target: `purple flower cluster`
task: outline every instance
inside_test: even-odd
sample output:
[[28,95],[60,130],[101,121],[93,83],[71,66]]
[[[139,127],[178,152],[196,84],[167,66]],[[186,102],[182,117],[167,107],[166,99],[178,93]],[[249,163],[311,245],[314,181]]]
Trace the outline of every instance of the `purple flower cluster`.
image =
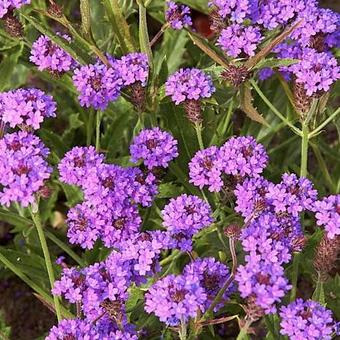
[[334,326],[334,321],[332,316],[332,312],[313,300],[303,301],[302,299],[298,299],[286,306],[283,306],[280,311],[281,322],[280,324],[281,328],[280,333],[287,336],[292,340],[309,339],[313,340],[322,339],[327,340],[332,339],[332,335]]
[[247,177],[258,177],[265,167],[268,161],[268,156],[263,145],[257,143],[253,137],[248,136],[246,137],[233,137],[226,142],[222,147],[218,148],[214,146],[208,148],[197,152],[189,164],[189,170],[190,182],[201,188],[208,186],[209,190],[213,192],[219,192],[225,184],[223,180],[225,175],[233,176],[242,178]]
[[138,82],[144,86],[146,86],[148,78],[149,70],[148,60],[147,56],[143,53],[130,53],[117,60],[115,66],[119,72],[123,82],[123,86],[128,86]]
[[[131,147],[131,154],[134,160],[142,159],[148,170],[144,171],[138,168],[130,167],[125,168],[120,166],[105,163],[103,155],[98,154],[93,147],[76,147],[67,153],[59,164],[60,180],[66,184],[79,186],[82,190],[84,195],[84,202],[69,210],[67,222],[69,227],[68,236],[71,243],[80,245],[84,248],[91,249],[97,240],[101,239],[106,247],[120,247],[122,242],[138,237],[142,221],[137,206],[149,207],[158,193],[158,180],[151,170],[157,166],[166,167],[171,160],[177,156],[177,141],[168,133],[156,128],[152,130],[143,130],[135,139],[134,143]],[[152,145],[153,147],[148,148],[143,147]]]
[[122,86],[122,80],[118,71],[115,67],[109,67],[99,62],[93,64],[82,66],[74,71],[73,82],[79,93],[79,100],[81,105],[87,107],[93,107],[98,110],[105,110],[109,103],[116,100],[119,97]]
[[299,213],[304,211],[313,209],[313,205],[317,197],[317,191],[313,188],[313,184],[307,179],[303,177],[299,178],[294,174],[288,174],[286,173],[282,175],[282,181],[278,184],[270,183],[268,189],[266,196],[270,205],[274,208],[275,213],[279,214],[283,214],[285,213],[295,217],[299,216]]
[[328,91],[331,85],[340,78],[340,67],[338,64],[336,59],[330,53],[322,52],[317,52],[316,50],[309,48],[303,48],[301,55],[301,61],[286,68],[296,77],[296,82],[303,84],[304,87],[308,96]]
[[[55,282],[53,293],[57,295],[62,295],[71,303],[79,303],[84,320],[79,322],[87,332],[102,333],[102,338],[109,339],[109,335],[112,335],[119,330],[134,338],[135,332],[130,332],[134,329],[128,322],[125,310],[125,304],[128,298],[128,289],[130,285],[135,279],[132,264],[121,253],[113,252],[105,261],[91,265],[91,266],[78,270],[74,268],[64,268],[61,279]],[[67,328],[61,327],[60,332],[67,332]]]
[[24,208],[35,201],[35,194],[43,187],[44,183],[50,176],[52,170],[48,165],[46,159],[50,151],[44,145],[38,137],[23,131],[14,133],[5,135],[0,141],[0,182],[1,186],[0,197],[0,204],[8,206],[13,202],[19,202]]
[[163,322],[171,326],[177,326],[182,322],[186,323],[189,319],[197,316],[197,312],[201,309],[201,311],[206,298],[206,294],[201,286],[199,285],[198,278],[184,275],[168,275],[151,286],[145,296],[145,310],[149,313],[153,313]]
[[317,225],[324,226],[326,231],[328,239],[334,239],[338,235],[340,235],[340,194],[336,195],[333,195],[326,197],[319,201],[315,202],[313,211],[315,212],[315,216],[317,221]]
[[165,168],[168,167],[169,162],[178,156],[177,142],[170,134],[165,131],[163,131],[156,127],[152,129],[145,129],[135,137],[130,147],[131,161],[135,163],[142,159],[144,165],[150,170],[156,167],[161,167]]
[[[75,64],[74,59],[65,51],[57,45],[50,40],[47,36],[42,35],[33,43],[31,51],[30,61],[37,65],[39,70],[42,71],[46,70],[53,73],[55,72],[59,74],[69,71]],[[67,43],[71,42],[71,38],[67,35],[62,35],[62,37]]]
[[242,298],[255,297],[256,304],[263,309],[266,314],[276,312],[275,303],[279,302],[284,295],[291,287],[284,275],[284,271],[283,264],[288,263],[291,258],[291,253],[297,249],[296,244],[303,236],[303,234],[298,219],[288,218],[280,218],[270,213],[263,213],[256,219],[251,222],[243,231],[241,236],[243,249],[248,253],[245,258],[247,264],[239,266],[236,277]]
[[83,66],[75,70],[73,77],[73,82],[79,93],[79,100],[81,105],[87,107],[93,107],[100,110],[105,110],[109,103],[115,101],[120,96],[121,92],[124,88],[135,84],[140,84],[143,88],[147,84],[149,69],[148,60],[146,55],[142,53],[131,53],[124,56],[120,59],[116,59],[108,55],[109,62],[108,66],[100,62]]
[[218,13],[221,18],[225,19],[229,18],[232,22],[241,23],[252,13],[252,9],[253,5],[252,0],[213,0],[209,2],[209,6],[217,9]]
[[254,56],[258,44],[262,39],[261,33],[259,28],[254,26],[248,26],[246,27],[239,24],[232,24],[221,31],[221,33],[217,41],[217,45],[221,47],[221,48],[228,56],[236,58],[237,57]]
[[169,23],[171,28],[177,30],[179,30],[185,27],[190,26],[192,25],[192,21],[190,16],[191,12],[189,7],[181,4],[178,4],[173,1],[168,1],[166,2],[167,8],[165,14],[166,21]]
[[13,9],[18,9],[24,5],[29,4],[30,4],[31,0],[2,0],[0,3],[0,18],[2,18],[11,11],[15,10]]
[[163,226],[166,227],[168,232],[174,240],[178,241],[177,247],[184,251],[190,251],[192,248],[192,237],[202,229],[209,226],[213,222],[211,209],[208,204],[197,196],[182,194],[181,196],[171,199],[169,203],[164,208],[162,212],[163,222]]
[[209,98],[215,92],[215,88],[210,77],[202,71],[198,69],[183,68],[171,75],[168,79],[165,85],[166,95],[171,97],[172,101],[177,105],[184,102],[188,100],[195,100],[197,101],[204,98]]
[[[199,258],[192,262],[187,265],[184,269],[183,273],[185,277],[189,277],[188,281],[194,281],[194,279],[198,277],[200,286],[203,288],[206,295],[206,300],[203,305],[204,310],[207,310],[213,301],[216,296],[224,285],[230,276],[229,268],[224,264],[215,260],[214,258],[210,257],[208,258]],[[234,286],[232,284],[224,293],[219,304],[215,306],[214,311],[216,312],[223,307],[228,300],[230,295],[234,290]]]
[[9,124],[13,128],[19,126],[24,129],[39,129],[41,124],[45,118],[54,117],[56,116],[56,104],[52,97],[46,94],[41,90],[33,88],[21,89],[5,92],[0,94],[0,119],[4,122]]
[[223,162],[220,156],[219,148],[215,146],[211,146],[211,147],[198,151],[195,155],[191,160],[189,164],[189,172],[190,182],[197,186],[201,189],[205,186],[208,186],[209,191],[214,192],[220,191],[223,186],[222,176],[223,166]]
[[[229,270],[227,266],[217,261],[213,258],[203,258],[194,260],[193,262],[185,266],[181,275],[169,275],[159,280],[150,287],[145,297],[145,310],[149,313],[153,313],[163,322],[171,326],[178,326],[181,322],[187,323],[190,318],[196,317],[199,311],[204,313],[209,307],[214,299],[229,277]],[[220,309],[233,291],[232,285],[224,294],[220,304],[215,307],[215,311]]]

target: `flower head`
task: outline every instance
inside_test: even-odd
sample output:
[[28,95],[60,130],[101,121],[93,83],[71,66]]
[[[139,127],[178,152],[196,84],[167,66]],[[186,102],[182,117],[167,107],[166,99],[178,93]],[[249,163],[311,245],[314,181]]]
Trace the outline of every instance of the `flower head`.
[[214,192],[219,192],[223,186],[222,176],[223,164],[222,160],[219,154],[219,150],[216,146],[212,146],[206,149],[198,151],[195,155],[191,160],[189,164],[189,172],[190,182],[197,186],[201,189],[205,186],[208,186],[209,191]]
[[319,53],[315,50],[310,48],[305,48],[302,52],[299,63],[294,64],[287,67],[288,71],[292,73],[296,78],[296,82],[303,84],[305,90],[308,96],[328,91],[331,85],[340,78],[340,67],[337,62],[337,61],[331,54],[324,52]]
[[187,100],[195,100],[197,101],[204,98],[209,98],[215,92],[215,88],[210,77],[202,71],[198,69],[192,68],[194,69],[185,68],[187,69],[181,69],[169,77],[165,85],[166,89],[166,95],[171,97],[173,102],[177,105]]
[[[116,100],[119,96],[122,85],[122,81],[117,67],[109,67],[99,62],[99,63],[82,66],[74,71],[73,82],[79,93],[79,100],[81,105],[87,107],[93,107],[98,110],[105,110],[109,103]],[[111,62],[115,64],[115,61]]]
[[51,328],[49,334],[46,338],[46,340],[54,340],[75,339],[86,339],[91,333],[91,324],[79,319],[63,319],[58,325]]
[[[190,277],[189,281],[193,281],[197,278],[207,297],[207,298],[204,304],[204,310],[207,310],[213,301],[220,290],[224,285],[230,275],[228,267],[224,264],[215,260],[215,259],[210,257],[208,258],[199,258],[184,267],[183,274],[186,278]],[[231,285],[224,293],[220,303],[215,307],[214,312],[218,311],[224,304],[228,299],[230,295],[235,288]]]
[[31,0],[2,0],[0,3],[0,18],[3,18],[8,12],[13,10],[14,9],[18,9],[24,5],[29,4],[30,4]]
[[191,12],[189,7],[181,4],[178,4],[173,1],[168,1],[166,2],[167,8],[165,15],[166,20],[170,25],[172,29],[179,30],[183,28],[183,27],[190,26],[192,25],[192,21],[190,16]]
[[140,82],[145,87],[148,79],[149,69],[148,60],[147,56],[143,53],[131,53],[124,56],[120,59],[116,61],[115,66],[119,72],[123,82],[123,86],[128,86],[137,82]]
[[194,278],[194,281],[190,280],[188,276],[182,275],[177,276],[173,275],[169,275],[161,279],[151,286],[145,296],[145,310],[149,313],[153,313],[163,322],[171,326],[178,326],[182,321],[187,322],[190,318],[194,318],[199,310],[201,310],[206,299],[206,295],[198,283],[197,278]]
[[310,339],[323,339],[325,340],[333,338],[331,335],[333,331],[334,321],[332,317],[332,312],[313,300],[303,301],[302,299],[298,299],[286,306],[283,306],[280,310],[281,323],[280,324],[281,328],[280,333],[283,335],[287,335],[291,340]]
[[324,226],[327,234],[328,238],[333,239],[338,235],[340,235],[340,195],[332,195],[327,197],[326,197],[319,201],[315,201],[313,212],[314,210],[318,226]]
[[282,181],[278,184],[270,183],[268,187],[268,193],[266,194],[266,198],[273,207],[276,213],[287,213],[295,217],[298,217],[299,213],[304,211],[313,209],[313,205],[317,197],[317,191],[313,187],[312,182],[303,177],[299,178],[294,174],[286,173],[282,175]]
[[213,221],[211,208],[208,204],[197,196],[182,194],[181,196],[171,199],[169,203],[164,208],[162,212],[163,222],[163,226],[167,228],[167,230],[171,236],[179,241],[179,247],[183,250],[191,250],[191,237],[202,229],[210,225]]
[[[54,43],[46,36],[42,35],[33,43],[31,51],[30,61],[37,65],[40,71],[47,70],[51,72],[63,73],[69,71],[75,64],[74,59],[64,50],[60,47]],[[62,35],[66,42],[70,42],[71,38],[66,35]]]
[[217,8],[218,13],[221,18],[225,19],[230,18],[231,22],[241,23],[251,14],[253,5],[251,0],[213,0],[209,2],[209,6]]
[[0,116],[2,120],[13,128],[17,126],[20,126],[24,128],[35,129],[39,129],[41,124],[45,118],[56,117],[56,104],[52,97],[46,94],[41,90],[33,88],[27,89],[20,89],[7,92],[1,94],[1,99]]
[[221,34],[217,42],[217,44],[227,55],[235,58],[243,55],[250,56],[254,56],[258,44],[262,38],[259,27],[251,26],[245,27],[241,25],[237,24],[232,24],[226,28],[221,31]]
[[243,136],[241,137],[233,137],[226,142],[220,149],[220,155],[224,164],[224,172],[228,175],[237,175],[243,177],[245,176],[256,177],[260,175],[268,162],[268,156],[265,149],[262,144],[258,144],[254,138],[250,136]]
[[140,132],[134,139],[130,147],[131,161],[136,163],[140,160],[142,160],[145,166],[150,170],[156,167],[160,167],[167,168],[169,163],[178,156],[177,142],[169,132],[163,131],[157,127],[152,129],[145,129]]
[[13,202],[19,202],[24,208],[35,201],[35,195],[43,186],[45,181],[49,178],[52,171],[46,160],[49,151],[44,145],[39,138],[26,132],[21,131],[19,132],[5,135],[0,141],[0,183],[2,187],[0,193],[0,204],[8,206]]
[[60,162],[58,166],[61,181],[70,185],[76,185],[82,187],[88,181],[89,177],[95,175],[100,170],[100,166],[103,164],[104,158],[103,154],[98,154],[93,146],[87,147],[75,147],[66,153],[64,157]]

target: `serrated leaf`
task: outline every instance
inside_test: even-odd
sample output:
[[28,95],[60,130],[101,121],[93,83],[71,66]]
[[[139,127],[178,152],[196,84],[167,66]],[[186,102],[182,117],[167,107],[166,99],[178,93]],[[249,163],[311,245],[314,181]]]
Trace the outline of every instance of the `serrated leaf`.
[[240,86],[240,104],[241,108],[246,114],[249,118],[255,121],[268,127],[269,125],[266,121],[253,105],[253,96],[252,98],[250,83],[246,82]]
[[177,185],[176,185],[172,183],[164,183],[159,186],[159,194],[156,196],[159,198],[169,198],[178,196],[183,193],[183,189]]
[[224,67],[228,67],[228,62],[223,58],[217,54],[214,50],[209,47],[208,43],[197,34],[193,32],[189,32],[189,36],[195,45],[197,46],[213,60],[218,64]]
[[291,26],[286,28],[279,36],[275,38],[260,50],[257,54],[246,61],[244,65],[246,68],[251,69],[253,68],[263,59],[278,45],[283,41],[300,25],[302,21],[300,21],[295,24]]
[[301,61],[299,59],[287,58],[282,59],[268,58],[270,59],[265,59],[260,61],[259,63],[255,65],[253,69],[271,68],[283,67],[284,66],[289,66],[297,63]]

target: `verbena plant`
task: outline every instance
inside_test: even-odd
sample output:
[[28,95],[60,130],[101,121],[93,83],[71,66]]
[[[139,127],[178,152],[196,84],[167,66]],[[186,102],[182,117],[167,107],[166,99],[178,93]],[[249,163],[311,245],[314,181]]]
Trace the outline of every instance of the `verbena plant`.
[[252,338],[329,339],[337,333],[339,275],[333,274],[340,243],[339,151],[337,94],[340,71],[337,61],[339,42],[339,15],[309,0],[235,1],[230,0],[167,2],[159,0],[85,0],[75,1],[9,0],[0,2],[1,31],[0,100],[1,137],[0,142],[0,215],[4,226],[11,226],[0,255],[4,275],[11,271],[31,287],[35,294],[56,316],[56,323],[46,339],[201,339]]

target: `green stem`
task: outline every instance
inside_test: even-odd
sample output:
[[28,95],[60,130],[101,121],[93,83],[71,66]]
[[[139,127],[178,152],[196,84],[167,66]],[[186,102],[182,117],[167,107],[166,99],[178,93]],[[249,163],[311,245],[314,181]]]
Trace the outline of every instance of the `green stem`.
[[96,150],[99,151],[100,149],[100,129],[102,113],[99,109],[96,114]]
[[85,267],[85,262],[69,247],[57,237],[52,233],[46,230],[45,229],[45,233],[48,239],[49,239],[53,242],[61,249],[67,253],[70,257],[82,267]]
[[150,43],[150,48],[154,47],[153,46],[163,34],[169,26],[170,26],[168,22],[166,23],[162,26],[160,30],[153,38]]
[[329,123],[340,113],[340,107],[330,116],[313,131],[309,133],[309,138],[313,138],[316,135]]
[[139,6],[139,36],[140,46],[141,52],[145,53],[147,55],[149,62],[150,68],[152,68],[153,63],[152,58],[153,60],[152,51],[150,45],[148,30],[146,14],[146,8],[145,8],[143,3],[139,0],[138,2]]
[[293,132],[300,136],[302,135],[302,131],[294,126],[289,120],[282,115],[264,94],[253,79],[251,79],[250,82],[253,87],[255,90],[266,104],[272,111],[275,115],[279,117],[285,124],[291,128]]
[[197,138],[199,145],[200,149],[202,150],[204,149],[204,145],[202,135],[202,124],[200,123],[196,123],[195,125],[195,129]]
[[308,156],[309,136],[309,130],[307,124],[303,123],[302,124],[302,134],[301,153],[301,158],[300,173],[300,177],[306,177],[307,175],[307,168]]
[[[42,299],[48,303],[52,304],[53,303],[53,299],[40,287],[30,279],[18,268],[13,264],[0,252],[0,260],[3,264],[24,282],[39,295]],[[71,313],[63,307],[61,307],[62,313],[65,318],[72,318],[74,317],[72,313]]]
[[232,258],[232,262],[233,264],[231,273],[229,277],[222,288],[220,290],[211,304],[207,310],[202,317],[200,321],[205,321],[213,311],[216,305],[219,303],[223,296],[225,292],[228,288],[234,279],[235,273],[236,275],[237,263],[237,259],[235,247],[235,242],[234,238],[229,238],[229,246]]
[[87,146],[90,146],[91,144],[93,131],[93,127],[94,117],[95,114],[92,109],[89,113],[88,122],[87,120],[87,125],[86,140]]
[[247,320],[245,324],[240,330],[239,335],[238,333],[237,340],[249,339],[248,338],[248,330],[252,322],[249,320]]
[[[43,252],[45,260],[45,263],[50,281],[51,289],[54,287],[55,278],[51,260],[50,255],[41,222],[39,214],[34,212],[30,208],[32,219],[37,229],[38,234]],[[61,309],[59,298],[55,295],[53,293],[53,296],[54,304],[58,321],[59,322],[62,320]]]

